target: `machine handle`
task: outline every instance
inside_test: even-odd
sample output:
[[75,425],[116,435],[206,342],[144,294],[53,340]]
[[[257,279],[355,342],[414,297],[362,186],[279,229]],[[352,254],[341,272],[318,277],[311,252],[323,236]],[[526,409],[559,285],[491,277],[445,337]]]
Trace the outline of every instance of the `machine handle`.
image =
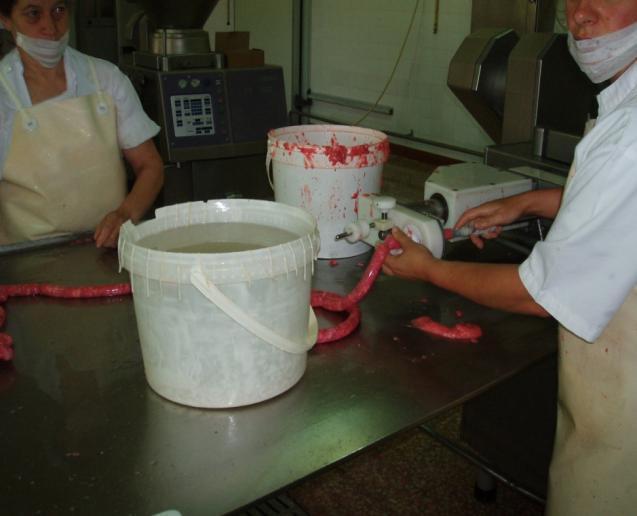
[[274,332],[254,319],[222,293],[217,287],[206,278],[201,267],[196,266],[192,268],[190,277],[192,285],[196,288],[209,300],[236,322],[256,336],[282,351],[293,354],[301,354],[306,352],[315,345],[318,335],[318,323],[313,309],[310,307],[309,313],[308,330],[306,342],[301,344],[292,341]]

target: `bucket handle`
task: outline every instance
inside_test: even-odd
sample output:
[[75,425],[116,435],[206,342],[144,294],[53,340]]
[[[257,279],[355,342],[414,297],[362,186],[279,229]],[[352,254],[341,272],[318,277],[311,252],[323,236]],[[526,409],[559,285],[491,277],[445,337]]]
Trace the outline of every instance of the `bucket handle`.
[[268,151],[266,155],[266,173],[269,184],[273,192],[275,191],[273,179],[270,169],[271,169],[272,156],[273,148],[271,147]]
[[312,307],[309,311],[308,331],[306,343],[300,345],[276,333],[252,318],[226,296],[212,283],[206,278],[200,266],[194,266],[191,271],[190,279],[192,284],[209,300],[236,322],[255,335],[282,351],[293,354],[303,354],[313,347],[316,342],[318,334],[318,323]]

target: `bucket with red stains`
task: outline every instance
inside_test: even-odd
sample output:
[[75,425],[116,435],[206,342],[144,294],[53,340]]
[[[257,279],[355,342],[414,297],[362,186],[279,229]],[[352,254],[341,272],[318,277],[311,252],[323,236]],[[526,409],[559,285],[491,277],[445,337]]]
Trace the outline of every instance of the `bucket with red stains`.
[[335,236],[342,232],[346,225],[357,220],[358,212],[358,200],[361,196],[380,192],[382,180],[382,169],[389,156],[389,142],[387,136],[379,131],[358,127],[331,125],[304,125],[287,127],[271,130],[268,134],[268,152],[266,164],[269,176],[271,162],[273,177],[270,182],[277,202],[304,208],[317,219],[320,235],[320,248],[318,257],[327,259],[348,257],[362,254],[370,249],[364,242],[350,243],[344,239],[336,241]]
[[154,218],[136,225],[128,222],[122,226],[118,246],[120,265],[130,272],[134,304],[146,377],[151,387],[167,399],[190,406],[210,408],[235,407],[259,402],[282,393],[297,383],[305,372],[307,351],[316,343],[318,328],[310,303],[311,282],[319,241],[316,220],[304,210],[279,203],[257,200],[225,199],[180,204],[157,209]]

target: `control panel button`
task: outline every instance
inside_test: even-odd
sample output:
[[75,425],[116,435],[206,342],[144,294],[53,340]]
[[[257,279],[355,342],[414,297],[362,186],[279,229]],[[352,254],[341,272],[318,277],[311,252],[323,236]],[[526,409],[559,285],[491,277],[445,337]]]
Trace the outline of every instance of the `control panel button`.
[[180,138],[215,134],[215,125],[214,114],[210,107],[212,104],[212,99],[209,93],[174,95],[170,97],[174,134],[175,138]]

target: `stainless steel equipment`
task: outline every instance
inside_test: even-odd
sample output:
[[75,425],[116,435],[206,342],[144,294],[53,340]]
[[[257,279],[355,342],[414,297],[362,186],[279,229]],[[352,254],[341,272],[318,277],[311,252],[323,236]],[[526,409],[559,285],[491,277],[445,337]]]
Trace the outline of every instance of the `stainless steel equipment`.
[[179,2],[144,0],[134,0],[141,6],[148,17],[149,24],[146,33],[139,36],[146,39],[140,46],[139,50],[133,52],[133,62],[135,66],[163,71],[182,70],[197,68],[218,68],[219,58],[217,54],[211,51],[208,33],[201,28],[216,6],[219,0],[192,0],[188,2]]
[[135,0],[142,10],[133,7],[120,0],[119,25],[127,28],[121,34],[121,67],[127,73],[138,90],[145,110],[162,128],[157,143],[164,160],[172,165],[167,170],[167,180],[164,190],[164,204],[232,195],[247,197],[266,197],[269,193],[262,162],[265,152],[267,130],[288,124],[282,68],[277,66],[234,69],[223,68],[223,55],[211,51],[208,32],[201,29],[219,0]]
[[368,244],[373,248],[380,241],[384,240],[393,227],[398,227],[414,241],[426,247],[439,259],[443,254],[444,242],[441,221],[427,213],[422,213],[397,204],[394,197],[372,194],[367,196],[361,196],[358,201],[357,220],[346,225],[343,232],[336,236],[336,241],[344,238],[351,244],[362,241]]
[[504,104],[506,85],[508,56],[519,40],[519,36],[511,29],[481,29],[467,36],[450,62],[447,82],[449,87],[492,139],[499,142],[502,138],[502,119],[504,115]]
[[[373,247],[380,241],[384,240],[393,227],[398,227],[414,241],[425,246],[438,258],[443,255],[445,241],[459,241],[481,231],[469,226],[455,230],[455,225],[462,214],[469,209],[489,201],[533,190],[541,182],[551,180],[550,174],[516,169],[511,172],[498,169],[484,164],[472,163],[460,163],[454,165],[438,167],[425,182],[423,201],[405,206],[397,204],[394,197],[373,194],[359,197],[357,209],[357,220],[346,225],[341,233],[335,236],[336,241],[343,239],[352,244],[361,241]],[[528,226],[527,220],[504,227],[508,230]]]
[[474,163],[460,163],[447,166],[437,167],[425,182],[424,191],[424,198],[431,212],[437,214],[445,229],[452,229],[463,213],[467,210],[493,200],[499,199],[532,190],[535,186],[532,179],[513,173],[482,164]]
[[[13,364],[0,363],[0,434],[4,443],[0,471],[3,514],[99,514],[157,514],[172,509],[185,515],[224,514],[338,462],[402,430],[408,429],[475,396],[555,351],[556,327],[552,320],[509,314],[481,307],[461,297],[427,284],[383,276],[361,305],[363,323],[357,331],[342,342],[317,347],[309,353],[306,376],[293,389],[272,400],[240,409],[210,410],[180,406],[159,397],[146,384],[131,298],[80,300],[16,298],[7,302],[7,330],[14,338],[16,357]],[[48,282],[73,285],[123,282],[127,275],[117,274],[117,254],[87,245],[49,247],[2,257],[0,284]],[[476,344],[442,342],[408,326],[408,321],[425,312],[445,324],[456,324],[459,309],[467,320],[481,325],[485,336]],[[317,261],[314,288],[341,293],[349,292],[361,276],[358,256],[331,267],[328,260]],[[454,259],[477,255],[469,242],[449,258]],[[503,249],[494,245],[479,255],[492,262]]]
[[537,31],[553,31],[556,15],[556,6],[560,0],[472,0],[471,31],[474,32],[481,28],[502,27],[509,27],[520,34]]
[[[486,150],[486,163],[502,167],[528,165],[565,174],[572,159],[575,146],[582,136],[587,118],[595,116],[597,87],[580,71],[568,52],[565,34],[531,33],[519,37],[510,29],[482,29],[467,38],[451,60],[448,77],[449,87],[484,129],[498,143]],[[521,160],[498,161],[497,157],[499,152],[520,154]]]

